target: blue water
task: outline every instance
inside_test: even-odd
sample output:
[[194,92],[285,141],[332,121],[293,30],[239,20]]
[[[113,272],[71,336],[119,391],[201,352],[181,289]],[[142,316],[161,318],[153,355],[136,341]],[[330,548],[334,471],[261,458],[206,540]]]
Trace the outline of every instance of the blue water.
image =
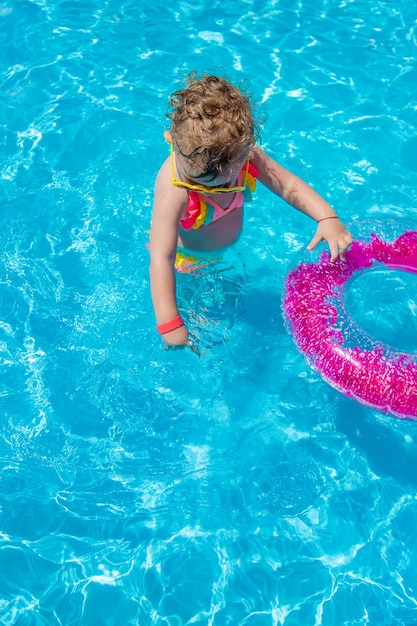
[[[261,144],[284,165],[305,179],[330,201],[356,234],[360,220],[414,220],[417,203],[417,97],[417,8],[415,2],[317,0],[245,2],[132,0],[4,0],[0,5],[1,217],[0,240],[0,623],[6,625],[215,625],[417,625],[417,424],[381,415],[338,394],[309,369],[285,329],[280,307],[284,275],[315,232],[313,223],[261,188],[246,213],[244,235],[216,269],[195,277],[179,276],[178,289],[181,310],[202,353],[164,351],[156,334],[149,292],[147,242],[154,176],[168,149],[162,137],[168,96],[189,70],[224,71],[235,83],[249,78],[249,88],[265,120]],[[368,333],[389,327],[389,342],[415,351],[415,282],[401,282],[401,324],[395,333],[397,301],[390,296],[394,280],[371,279],[351,293],[367,293],[366,305],[353,307]]]

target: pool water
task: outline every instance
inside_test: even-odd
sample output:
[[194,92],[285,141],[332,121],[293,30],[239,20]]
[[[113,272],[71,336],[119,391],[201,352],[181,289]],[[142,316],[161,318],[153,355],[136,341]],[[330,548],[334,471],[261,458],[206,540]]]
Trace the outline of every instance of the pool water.
[[[380,343],[411,354],[417,354],[417,304],[416,300],[417,288],[417,275],[399,270],[394,271],[382,268],[360,275],[354,284],[350,285],[347,295],[347,303],[351,317],[360,323],[361,328],[380,342]],[[379,323],[376,329],[373,317],[378,316]]]
[[[243,237],[218,266],[196,276],[178,276],[178,301],[202,356],[189,351],[165,351],[156,332],[149,292],[147,243],[154,176],[168,149],[163,137],[168,96],[190,70],[224,72],[236,83],[245,79],[265,121],[261,143],[269,153],[316,188],[357,235],[363,219],[416,223],[417,8],[414,2],[337,2],[333,0],[196,2],[61,0],[5,0],[0,4],[1,210],[0,249],[0,624],[210,626],[417,624],[417,424],[381,415],[344,397],[324,383],[306,364],[286,331],[281,313],[282,285],[289,268],[297,261],[314,233],[314,224],[260,187],[247,209]],[[371,335],[390,330],[389,340],[405,351],[416,351],[415,281],[368,275],[351,285],[350,309]],[[394,332],[399,314],[402,331]]]

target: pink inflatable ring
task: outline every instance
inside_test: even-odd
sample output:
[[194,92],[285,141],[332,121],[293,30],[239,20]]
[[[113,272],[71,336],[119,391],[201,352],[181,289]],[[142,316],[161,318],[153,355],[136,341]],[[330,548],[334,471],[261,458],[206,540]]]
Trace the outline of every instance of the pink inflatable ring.
[[329,253],[324,252],[316,263],[302,263],[290,272],[286,280],[283,302],[283,308],[287,327],[297,347],[305,357],[307,362],[324,380],[343,394],[377,410],[402,418],[417,419],[417,358],[415,354],[395,351],[372,338],[359,328],[347,313],[343,298],[343,287],[356,272],[367,270],[377,263],[382,263],[388,268],[417,273],[417,231],[406,231],[393,242],[387,242],[372,233],[369,242],[355,241],[346,254],[346,261],[329,262]]

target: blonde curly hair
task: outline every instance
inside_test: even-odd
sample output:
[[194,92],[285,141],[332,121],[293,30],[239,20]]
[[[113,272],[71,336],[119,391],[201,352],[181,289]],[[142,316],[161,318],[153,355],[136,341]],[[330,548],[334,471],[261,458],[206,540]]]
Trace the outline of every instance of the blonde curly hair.
[[194,70],[188,75],[185,88],[174,92],[169,99],[170,109],[166,116],[172,121],[170,130],[174,148],[188,161],[192,175],[197,178],[210,176],[214,179],[217,175],[226,173],[230,164],[246,155],[259,137],[258,127],[253,114],[249,96],[242,90],[234,86],[225,78],[204,74],[199,78]]

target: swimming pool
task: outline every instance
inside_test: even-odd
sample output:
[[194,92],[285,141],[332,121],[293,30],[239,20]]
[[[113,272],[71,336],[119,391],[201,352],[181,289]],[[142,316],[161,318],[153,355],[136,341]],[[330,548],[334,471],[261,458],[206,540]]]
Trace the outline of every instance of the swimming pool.
[[[284,328],[280,305],[284,278],[312,236],[314,225],[260,188],[247,214],[243,237],[216,269],[194,277],[180,275],[178,288],[183,311],[202,353],[163,351],[155,331],[148,282],[147,232],[151,209],[153,178],[168,149],[162,137],[168,95],[190,69],[215,71],[221,68],[236,82],[248,77],[251,91],[266,118],[261,144],[285,165],[305,179],[333,204],[354,233],[362,219],[416,220],[416,8],[414,3],[312,1],[180,2],[168,6],[158,1],[5,1],[0,5],[2,146],[0,194],[2,210],[0,282],[1,426],[0,623],[5,624],[184,625],[417,624],[417,575],[416,424],[384,416],[339,395],[309,369]],[[356,319],[371,333],[389,332],[389,342],[414,352],[416,332],[415,283],[411,277],[398,286],[401,302],[392,299],[393,281],[375,283],[369,274],[349,295]]]

